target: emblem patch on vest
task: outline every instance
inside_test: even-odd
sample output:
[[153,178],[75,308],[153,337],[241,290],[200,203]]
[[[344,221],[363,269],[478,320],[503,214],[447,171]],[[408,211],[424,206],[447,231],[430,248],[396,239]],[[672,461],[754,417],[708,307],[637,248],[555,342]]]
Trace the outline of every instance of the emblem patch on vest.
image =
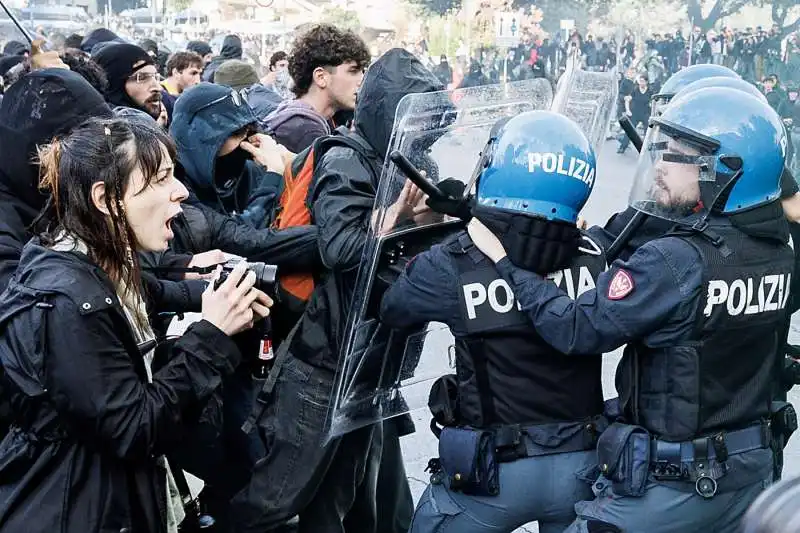
[[627,271],[621,269],[616,272],[609,286],[607,295],[609,300],[621,300],[631,293],[634,289],[634,283],[632,277]]

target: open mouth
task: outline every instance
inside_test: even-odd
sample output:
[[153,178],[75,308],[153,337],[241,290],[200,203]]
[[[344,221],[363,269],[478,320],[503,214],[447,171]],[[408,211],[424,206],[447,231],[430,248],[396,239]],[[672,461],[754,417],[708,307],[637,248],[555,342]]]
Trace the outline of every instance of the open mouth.
[[165,223],[165,227],[171,234],[172,230],[172,224],[175,219],[180,215],[182,214],[182,210],[180,210],[174,214],[167,219]]

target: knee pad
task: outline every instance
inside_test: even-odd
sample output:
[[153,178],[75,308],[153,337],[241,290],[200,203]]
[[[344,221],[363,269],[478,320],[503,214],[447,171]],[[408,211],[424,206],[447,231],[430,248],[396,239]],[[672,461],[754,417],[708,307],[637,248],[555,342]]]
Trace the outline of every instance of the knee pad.
[[605,522],[597,520],[587,520],[587,527],[588,533],[623,533],[622,529],[615,525]]

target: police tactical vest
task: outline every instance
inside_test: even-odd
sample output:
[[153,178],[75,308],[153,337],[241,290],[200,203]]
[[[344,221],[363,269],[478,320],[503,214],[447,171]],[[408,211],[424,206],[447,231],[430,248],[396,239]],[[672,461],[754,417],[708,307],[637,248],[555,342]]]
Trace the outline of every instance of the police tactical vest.
[[[460,303],[463,336],[457,334],[455,340],[458,393],[459,423],[481,428],[499,424],[532,424],[580,421],[603,413],[603,402],[601,375],[602,359],[599,354],[582,356],[567,356],[558,352],[540,338],[527,316],[521,311],[511,288],[498,272],[493,263],[476,248],[466,234],[462,233],[446,246],[459,273]],[[580,250],[570,267],[547,276],[573,299],[584,292],[594,289],[596,280],[606,267],[605,257],[600,247],[585,235]]]
[[779,338],[792,279],[794,258],[791,248],[776,241],[753,238],[732,226],[713,226],[713,231],[723,239],[723,245],[719,247],[700,235],[684,234],[678,236],[696,248],[702,258],[703,284],[697,307],[695,328],[690,338],[678,340],[669,348],[652,348],[641,343],[628,345],[618,369],[617,384],[627,420],[668,441],[684,441],[722,430],[735,430],[768,416],[778,346],[783,342]]

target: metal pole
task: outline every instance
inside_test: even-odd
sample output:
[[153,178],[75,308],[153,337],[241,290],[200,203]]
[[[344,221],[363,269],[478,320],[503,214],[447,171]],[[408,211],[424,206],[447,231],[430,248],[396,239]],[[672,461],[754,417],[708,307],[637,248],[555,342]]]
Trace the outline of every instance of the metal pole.
[[24,28],[18,20],[2,1],[0,0],[0,5],[8,17],[21,32],[31,45],[33,44],[33,39],[27,30],[24,29]]

